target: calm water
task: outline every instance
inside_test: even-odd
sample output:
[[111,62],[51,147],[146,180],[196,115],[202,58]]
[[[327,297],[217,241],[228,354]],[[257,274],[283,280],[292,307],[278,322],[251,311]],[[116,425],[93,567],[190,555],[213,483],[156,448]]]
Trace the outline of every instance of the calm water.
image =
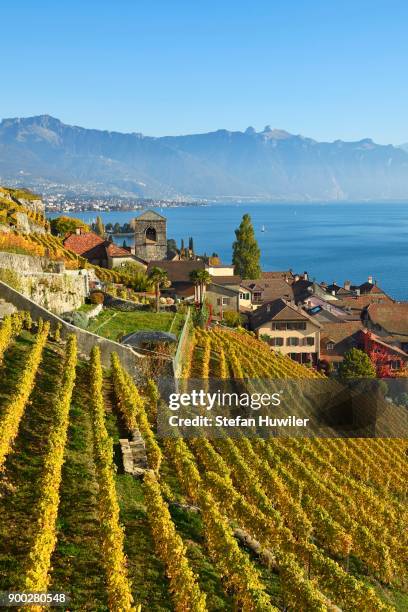
[[[308,271],[311,278],[322,281],[343,283],[347,278],[356,283],[362,283],[371,273],[382,288],[397,299],[408,300],[408,204],[330,204],[235,204],[165,209],[161,213],[168,218],[168,238],[175,238],[179,245],[182,237],[187,245],[189,235],[194,237],[195,252],[211,254],[214,250],[224,262],[231,262],[231,248],[234,237],[234,229],[238,226],[243,214],[248,211],[252,218],[262,255],[262,267],[266,270],[282,270],[291,268],[298,272]],[[131,220],[138,212],[102,213],[103,221],[122,224]],[[95,212],[74,214],[88,222],[96,216]],[[261,231],[263,224],[266,231]],[[122,237],[118,243],[124,242]]]

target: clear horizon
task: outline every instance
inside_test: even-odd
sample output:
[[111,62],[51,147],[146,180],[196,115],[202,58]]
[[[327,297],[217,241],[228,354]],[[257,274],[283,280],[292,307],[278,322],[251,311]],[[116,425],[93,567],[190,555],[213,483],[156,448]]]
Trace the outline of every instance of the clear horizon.
[[381,144],[399,144],[408,142],[407,120],[408,88],[404,75],[407,71],[408,45],[405,29],[408,16],[408,5],[400,0],[311,2],[304,0],[293,2],[259,0],[249,4],[243,1],[218,3],[211,0],[203,6],[178,0],[170,4],[163,0],[136,3],[126,0],[117,5],[107,1],[84,3],[74,0],[57,4],[44,0],[34,3],[23,0],[3,7],[2,20],[7,26],[2,30],[3,53],[1,65],[5,93],[0,109],[0,116],[6,118],[49,114],[68,124],[119,132],[138,132],[152,136],[204,133],[221,129],[243,131],[250,125],[260,132],[265,125],[310,137],[319,141],[372,139]]

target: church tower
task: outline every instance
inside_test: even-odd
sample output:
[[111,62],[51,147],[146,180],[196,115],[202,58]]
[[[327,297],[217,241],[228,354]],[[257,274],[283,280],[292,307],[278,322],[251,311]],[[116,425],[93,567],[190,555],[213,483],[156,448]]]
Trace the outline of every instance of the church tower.
[[147,210],[134,219],[135,235],[135,255],[148,262],[154,260],[161,260],[166,258],[167,251],[166,218],[152,210]]

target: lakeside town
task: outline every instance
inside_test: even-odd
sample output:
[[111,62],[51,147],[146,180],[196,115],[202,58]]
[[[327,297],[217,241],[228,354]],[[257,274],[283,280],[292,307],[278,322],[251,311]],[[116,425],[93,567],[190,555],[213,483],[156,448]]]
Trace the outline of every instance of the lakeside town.
[[[2,201],[6,214],[1,230],[0,265],[4,276],[10,263],[10,252],[30,254],[30,246],[14,245],[10,231],[21,234],[21,241],[35,240],[41,244],[40,235],[45,245],[45,253],[53,254],[43,236],[48,234],[60,247],[61,279],[73,265],[73,259],[77,257],[77,271],[69,270],[70,276],[85,274],[84,263],[90,267],[86,272],[86,287],[73,299],[70,291],[59,297],[66,290],[63,281],[60,289],[53,287],[53,298],[37,289],[40,284],[38,267],[15,265],[9,274],[22,270],[23,281],[17,279],[15,283],[36,298],[41,306],[53,308],[53,303],[59,302],[57,312],[73,322],[79,315],[74,311],[85,307],[85,302],[97,299],[97,291],[102,292],[106,303],[120,295],[133,304],[128,306],[136,312],[154,302],[159,293],[159,309],[164,313],[172,310],[185,312],[190,307],[201,310],[204,326],[223,325],[246,328],[268,344],[272,350],[283,354],[300,363],[328,374],[337,372],[346,355],[353,349],[363,351],[369,358],[379,377],[402,376],[408,367],[408,302],[399,302],[386,293],[370,274],[363,284],[355,285],[352,280],[317,282],[310,272],[289,270],[261,270],[260,253],[249,215],[244,215],[233,246],[233,262],[222,262],[214,251],[211,256],[195,253],[193,236],[178,244],[168,236],[167,220],[165,216],[149,209],[137,214],[132,222],[123,226],[110,223],[105,228],[100,217],[91,227],[73,217],[61,216],[47,222],[43,203],[31,195],[18,204],[12,190],[3,189]],[[115,232],[134,236],[134,244],[119,246],[112,241]],[[136,329],[131,329],[131,318],[129,314],[121,338],[133,331],[144,331],[136,321]],[[109,332],[109,324],[101,327],[101,334]],[[157,329],[153,312],[149,324]],[[93,324],[94,329],[104,315],[100,314]],[[207,251],[213,251],[210,243]]]

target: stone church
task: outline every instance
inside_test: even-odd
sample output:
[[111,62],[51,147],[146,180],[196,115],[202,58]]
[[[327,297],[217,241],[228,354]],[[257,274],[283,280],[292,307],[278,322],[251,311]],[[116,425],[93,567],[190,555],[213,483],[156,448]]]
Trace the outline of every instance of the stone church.
[[153,210],[147,210],[134,219],[135,235],[135,255],[140,258],[148,262],[154,260],[162,260],[166,258],[167,250],[167,219]]

